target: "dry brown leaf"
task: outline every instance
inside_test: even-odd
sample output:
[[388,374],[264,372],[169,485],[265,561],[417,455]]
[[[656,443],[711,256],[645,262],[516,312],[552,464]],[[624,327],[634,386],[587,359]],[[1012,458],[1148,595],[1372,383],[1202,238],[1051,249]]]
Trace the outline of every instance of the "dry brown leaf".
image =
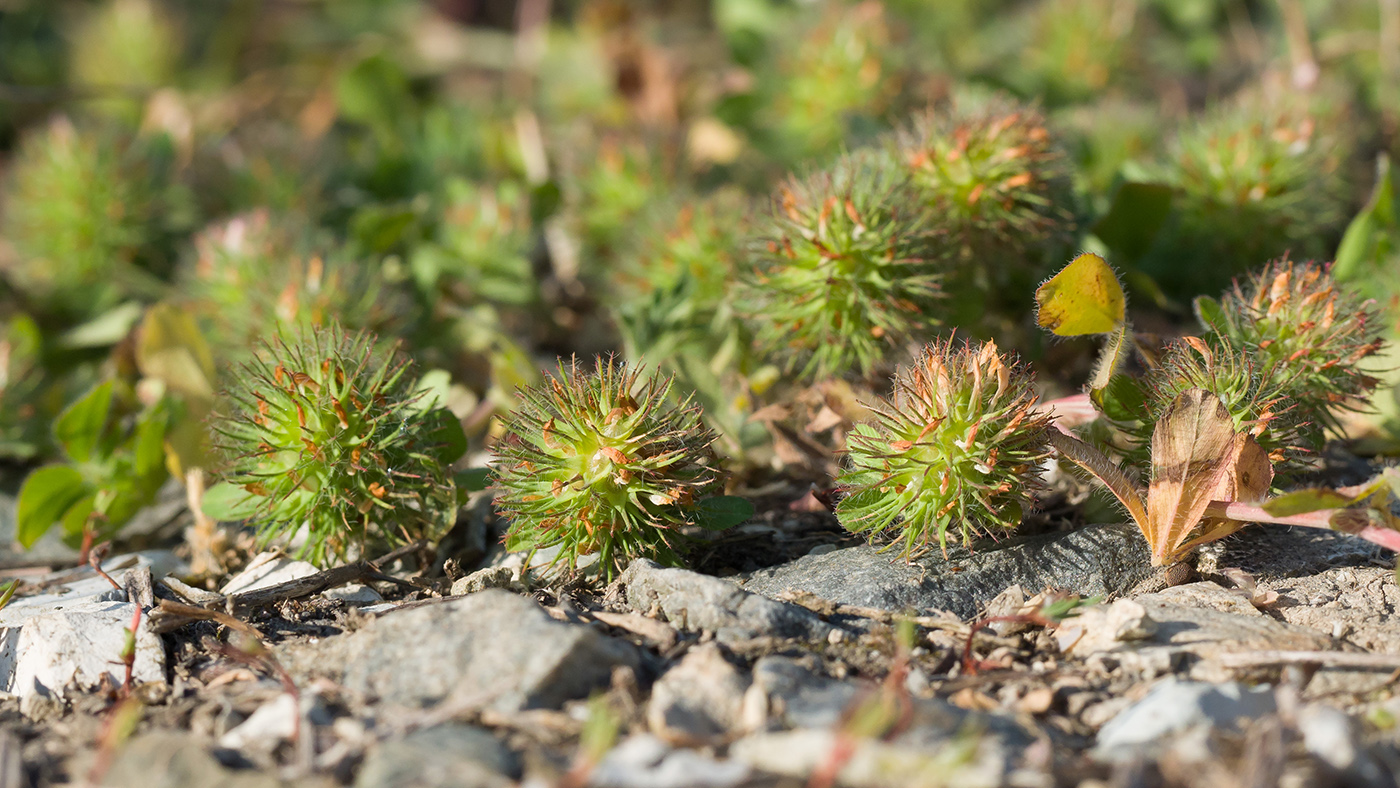
[[1265,452],[1247,432],[1236,433],[1233,421],[1218,396],[1202,389],[1190,389],[1179,394],[1154,430],[1151,445],[1154,476],[1147,494],[1147,537],[1155,566],[1173,563],[1194,546],[1224,537],[1245,524],[1238,521],[1218,519],[1203,520],[1205,509],[1213,501],[1259,500],[1266,493],[1272,481],[1272,467]]
[[1122,502],[1148,542],[1154,567],[1176,563],[1189,549],[1232,533],[1244,525],[1242,521],[1203,517],[1210,502],[1258,501],[1266,495],[1274,474],[1267,454],[1248,432],[1236,432],[1232,418],[1217,395],[1202,389],[1190,389],[1180,393],[1157,424],[1151,442],[1153,477],[1145,495],[1104,453],[1068,434],[1053,431],[1049,441],[1067,458],[1094,474]]

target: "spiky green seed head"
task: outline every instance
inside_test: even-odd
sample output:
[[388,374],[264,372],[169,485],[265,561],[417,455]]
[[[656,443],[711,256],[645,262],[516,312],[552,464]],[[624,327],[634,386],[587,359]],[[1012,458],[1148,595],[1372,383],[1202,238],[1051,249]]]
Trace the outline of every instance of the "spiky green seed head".
[[740,307],[755,325],[756,342],[762,353],[809,381],[856,372],[865,376],[893,348],[910,341],[926,341],[939,324],[940,266],[930,258],[926,215],[908,189],[906,176],[885,157],[872,151],[845,155],[832,169],[783,186],[774,202],[766,231],[752,247]]
[[1341,168],[1350,152],[1341,135],[1328,132],[1318,116],[1304,107],[1272,105],[1259,101],[1246,101],[1215,110],[1184,128],[1173,141],[1158,178],[1176,189],[1172,215],[1160,236],[1161,240],[1142,265],[1167,291],[1190,295],[1226,287],[1232,278],[1269,259],[1290,251],[1304,255],[1326,254],[1345,215],[1347,197]]
[[1181,394],[1190,389],[1203,389],[1218,396],[1233,419],[1236,431],[1250,432],[1276,465],[1276,470],[1281,473],[1298,469],[1303,458],[1300,432],[1306,425],[1290,396],[1288,373],[1267,357],[1247,348],[1214,347],[1199,338],[1190,337],[1167,344],[1154,368],[1143,379],[1145,418],[1130,425],[1121,425],[1133,440],[1135,451],[1129,458],[1146,463],[1149,459],[1147,451],[1155,426]]
[[295,335],[334,323],[357,329],[380,325],[377,295],[381,290],[367,266],[349,264],[335,255],[323,255],[311,229],[294,221],[274,220],[266,209],[260,209],[217,223],[201,231],[194,239],[195,257],[180,273],[181,292],[189,298],[199,316],[209,324],[211,336],[227,358],[242,358],[258,348],[263,337],[273,334]]
[[472,304],[488,301],[496,304],[527,305],[538,299],[539,291],[530,260],[531,230],[527,195],[522,185],[508,179],[493,185],[483,185],[456,178],[444,184],[445,202],[436,243],[419,245],[410,259],[409,268],[421,293],[445,295],[455,303]]
[[601,361],[593,373],[582,371],[575,360],[537,386],[522,390],[522,404],[509,419],[503,439],[495,446],[496,506],[512,522],[505,541],[509,549],[533,551],[556,547],[560,549],[553,561],[575,571],[581,554],[598,553],[602,571],[610,578],[629,560],[643,556],[670,565],[680,564],[681,529],[695,521],[699,499],[718,490],[723,477],[712,449],[714,434],[702,426],[700,409],[685,399],[678,404],[671,402],[671,381],[612,360]]
[[1065,0],[1052,4],[1039,4],[1030,7],[1030,39],[1007,79],[1018,94],[1039,96],[1053,105],[1089,101],[1100,97],[1110,85],[1120,85],[1133,73],[1134,57],[1140,48],[1133,40],[1136,13],[1132,6],[1113,0]]
[[750,204],[741,192],[722,190],[705,197],[687,198],[680,204],[666,204],[645,224],[635,247],[625,257],[616,278],[619,290],[629,298],[644,297],[656,292],[671,290],[687,279],[691,284],[697,304],[707,308],[726,301],[749,220]]
[[875,406],[876,422],[858,425],[848,438],[848,460],[837,481],[845,493],[836,510],[839,521],[849,531],[872,535],[895,531],[901,555],[907,558],[929,550],[935,543],[945,551],[950,531],[966,545],[976,537],[1008,532],[1019,524],[1038,482],[1038,463],[1049,455],[1045,436],[1049,418],[1036,411],[1030,371],[999,354],[995,343],[955,345],[952,339],[926,347],[916,362],[896,375],[892,400]]
[[632,225],[666,185],[660,176],[659,167],[652,153],[644,146],[635,142],[605,139],[600,141],[581,141],[573,158],[566,160],[566,171],[572,176],[565,180],[564,197],[567,213],[581,242],[581,265],[586,266],[610,258],[629,235]]
[[142,270],[156,210],[154,184],[146,179],[158,177],[159,167],[147,161],[139,170],[135,146],[110,133],[81,129],[61,118],[25,137],[16,153],[8,179],[0,234],[13,246],[16,258],[7,276],[45,316],[63,322],[77,322],[101,314],[132,293],[159,287],[150,274]]
[[227,399],[227,412],[216,415],[214,427],[227,462],[221,478],[239,497],[236,508],[255,521],[263,541],[290,538],[305,525],[307,532],[301,555],[319,565],[375,547],[441,537],[456,519],[456,494],[449,466],[462,452],[465,443],[454,415],[424,401],[410,376],[410,364],[394,352],[376,349],[374,336],[367,332],[351,334],[334,325],[306,333],[296,342],[278,340],[265,346],[263,353],[243,366]]
[[1002,101],[976,102],[966,100],[957,102],[945,111],[931,112],[920,117],[898,137],[898,156],[908,168],[918,199],[932,210],[944,253],[961,262],[993,269],[998,262],[1026,266],[1016,256],[1026,256],[1050,240],[1063,240],[1074,227],[1068,162],[1038,111]]
[[829,153],[849,135],[853,118],[879,118],[899,90],[897,70],[893,61],[890,28],[884,7],[880,3],[829,4],[825,13],[803,15],[814,20],[805,30],[773,39],[778,48],[774,72],[760,83],[769,89],[761,106],[765,121],[778,132],[776,154],[789,163]]
[[1336,282],[1325,265],[1313,262],[1297,263],[1285,258],[1273,261],[1242,283],[1238,282],[1219,301],[1203,298],[1197,300],[1197,313],[1215,341],[1229,352],[1255,354],[1266,364],[1276,382],[1271,384],[1287,394],[1299,422],[1304,424],[1300,434],[1309,449],[1321,448],[1326,429],[1335,428],[1341,411],[1352,408],[1375,388],[1379,381],[1361,371],[1361,362],[1381,349],[1384,324],[1373,303]]

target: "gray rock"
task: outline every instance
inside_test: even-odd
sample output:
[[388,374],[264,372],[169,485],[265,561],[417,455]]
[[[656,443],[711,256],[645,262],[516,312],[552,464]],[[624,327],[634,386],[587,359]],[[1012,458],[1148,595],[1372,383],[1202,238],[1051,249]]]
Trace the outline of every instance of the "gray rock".
[[633,646],[584,626],[553,621],[533,600],[494,588],[465,597],[383,613],[355,632],[316,643],[289,644],[278,650],[278,657],[296,677],[328,676],[351,690],[403,707],[423,707],[449,698],[468,706],[513,711],[529,708],[556,708],[568,700],[585,697],[593,690],[607,685],[615,666],[638,667],[640,657]]
[[642,734],[632,736],[620,743],[605,755],[589,776],[588,784],[594,788],[731,788],[746,782],[751,771],[748,765],[738,760],[719,761],[693,750],[673,749],[656,737]]
[[784,727],[809,728],[826,728],[838,724],[842,714],[855,700],[860,691],[858,685],[823,676],[810,669],[801,659],[783,656],[765,656],[756,662],[753,669],[754,688],[764,692],[768,699],[769,716],[771,723]]
[[474,593],[491,588],[509,588],[516,583],[515,576],[517,572],[509,567],[501,566],[495,566],[481,569],[458,579],[452,584],[450,593],[454,596],[459,596]]
[[744,695],[750,680],[725,658],[717,643],[705,643],[691,650],[680,662],[665,673],[653,687],[646,711],[648,724],[653,733],[674,744],[691,744],[700,743],[740,728]]
[[1323,632],[1278,621],[1253,607],[1246,592],[1222,588],[1212,582],[1199,582],[1092,608],[1062,623],[1054,633],[1061,649],[1076,657],[1108,659],[1131,674],[1145,674],[1148,678],[1171,671],[1181,671],[1194,680],[1219,682],[1232,680],[1238,671],[1224,663],[1224,655],[1270,649],[1307,651],[1334,649],[1337,644]]
[[1400,653],[1400,622],[1393,612],[1400,608],[1400,588],[1395,581],[1395,573],[1392,567],[1341,567],[1303,578],[1285,578],[1263,581],[1258,587],[1279,594],[1279,600],[1271,612],[1290,623],[1311,627],[1370,651],[1385,653]]
[[328,599],[339,601],[348,605],[364,606],[377,604],[384,601],[383,597],[372,587],[357,583],[353,583],[325,590],[321,595]]
[[[804,729],[833,729],[841,723],[843,716],[871,693],[873,686],[826,677],[810,669],[802,658],[771,655],[759,659],[753,669],[753,688],[766,694],[768,710],[768,726]],[[905,746],[938,747],[968,730],[983,731],[1011,747],[1022,748],[1032,741],[1033,735],[1008,716],[963,710],[938,698],[911,698],[913,714],[905,730],[890,741]]]
[[[153,732],[136,737],[119,748],[112,764],[100,784],[114,788],[184,788],[197,785],[203,788],[279,788],[287,784],[270,774],[251,771],[235,771],[224,768],[198,738],[187,733]],[[335,784],[327,778],[308,777],[296,782],[298,786],[330,786]]]
[[1123,524],[1083,528],[1077,531],[989,543],[971,553],[961,548],[950,548],[947,560],[937,551],[909,563],[866,544],[803,557],[789,563],[751,573],[743,584],[744,589],[775,598],[787,591],[805,591],[836,603],[890,610],[947,610],[967,620],[1011,585],[1019,584],[1031,595],[1047,588],[1068,590],[1087,596],[1120,594],[1153,575],[1144,541],[1135,526]]
[[1140,756],[1145,749],[1153,746],[1166,747],[1175,738],[1193,733],[1219,731],[1237,732],[1243,722],[1276,713],[1277,703],[1274,691],[1270,686],[1251,687],[1235,682],[1215,684],[1168,678],[1153,686],[1144,698],[1121,712],[1101,728],[1093,752],[1096,757],[1109,761],[1124,761]]
[[721,642],[734,642],[766,636],[814,641],[826,639],[834,628],[807,609],[788,603],[778,602],[746,591],[722,579],[677,568],[664,568],[647,559],[637,559],[626,569],[620,578],[629,604],[644,615],[660,615],[680,630],[713,632]]
[[493,788],[509,786],[520,773],[520,765],[515,754],[490,732],[468,725],[446,724],[412,733],[401,739],[383,743],[368,755],[355,781],[356,788]]
[[1394,555],[1382,547],[1357,536],[1312,528],[1271,525],[1252,525],[1227,540],[1201,548],[1201,571],[1213,571],[1218,567],[1237,567],[1261,579],[1307,576],[1341,566],[1393,565]]

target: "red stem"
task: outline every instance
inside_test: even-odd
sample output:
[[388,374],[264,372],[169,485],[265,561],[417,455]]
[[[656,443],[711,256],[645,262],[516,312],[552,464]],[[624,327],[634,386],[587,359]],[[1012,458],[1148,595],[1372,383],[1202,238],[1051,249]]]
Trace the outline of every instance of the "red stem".
[[1273,516],[1256,504],[1216,501],[1207,506],[1205,516],[1230,519],[1247,522],[1268,523],[1299,526],[1350,533],[1396,552],[1400,552],[1400,531],[1368,525],[1354,531],[1338,528],[1332,522],[1332,514],[1338,510],[1329,509],[1288,516]]

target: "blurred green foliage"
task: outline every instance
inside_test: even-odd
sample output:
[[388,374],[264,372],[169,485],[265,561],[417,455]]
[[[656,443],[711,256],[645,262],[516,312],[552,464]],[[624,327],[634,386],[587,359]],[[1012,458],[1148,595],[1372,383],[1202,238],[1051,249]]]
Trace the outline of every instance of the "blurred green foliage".
[[[806,348],[835,359],[854,352],[860,370],[825,363],[824,374],[850,377],[901,361],[933,323],[996,339],[1035,359],[1029,289],[1079,247],[1109,252],[1138,300],[1187,321],[1191,300],[1282,254],[1330,259],[1354,215],[1342,278],[1364,279],[1384,305],[1398,300],[1393,211],[1372,195],[1376,154],[1398,152],[1400,59],[1389,44],[1393,5],[1365,0],[1216,3],[1209,0],[675,0],[471,0],[217,0],[0,0],[0,458],[35,465],[64,458],[48,427],[93,386],[149,378],[131,351],[151,306],[176,310],[199,331],[176,345],[208,344],[218,374],[280,334],[334,322],[399,341],[415,362],[448,375],[474,449],[499,435],[499,420],[556,356],[615,352],[677,378],[678,393],[695,391],[727,460],[738,467],[767,464],[767,431],[750,417],[766,404],[798,398],[803,385],[780,373],[785,336],[754,343],[766,320],[737,307],[738,276],[769,254],[762,217],[787,177],[829,172],[842,156],[878,152],[891,185],[916,190],[934,218],[899,211],[889,221],[925,220],[944,312],[918,316],[919,331],[888,331],[865,350]],[[818,292],[835,281],[812,275],[802,287]]]

